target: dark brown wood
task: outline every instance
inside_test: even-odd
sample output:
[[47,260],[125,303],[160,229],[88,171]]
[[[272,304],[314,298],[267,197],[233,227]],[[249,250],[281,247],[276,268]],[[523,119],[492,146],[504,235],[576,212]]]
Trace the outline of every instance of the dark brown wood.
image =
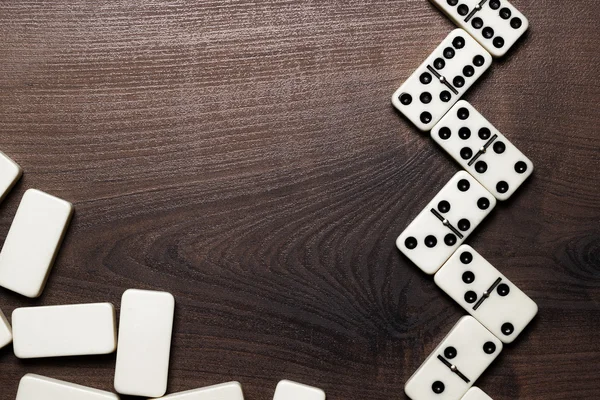
[[[9,315],[15,307],[105,301],[119,305],[122,292],[130,287],[166,290],[176,295],[177,308],[168,391],[172,392],[238,379],[248,400],[270,400],[277,381],[285,377],[324,388],[330,400],[404,400],[403,384],[464,312],[395,249],[395,237],[459,168],[444,152],[391,108],[390,96],[454,26],[426,0],[287,1],[34,0],[0,2],[0,148],[24,167],[24,177],[0,207],[0,237],[3,241],[24,190],[34,187],[73,201],[77,211],[42,298],[33,301],[0,289],[0,307]],[[597,1],[513,1],[530,18],[531,30],[506,59],[500,60],[465,97],[535,162],[535,175],[509,202],[502,204],[468,241],[538,303],[541,314],[516,343],[510,346],[477,384],[495,399],[597,399],[600,392],[600,174],[599,115],[600,14]],[[14,400],[20,376],[30,371],[107,390],[112,388],[114,356],[18,361],[9,347],[0,352],[0,400]]]

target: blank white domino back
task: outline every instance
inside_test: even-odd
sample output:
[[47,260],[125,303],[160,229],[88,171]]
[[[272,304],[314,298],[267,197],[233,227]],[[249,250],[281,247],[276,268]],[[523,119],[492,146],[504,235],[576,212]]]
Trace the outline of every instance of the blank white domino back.
[[4,153],[0,152],[0,202],[14,185],[22,175],[22,170],[20,166],[11,159]]
[[534,169],[533,163],[468,102],[461,100],[444,116],[431,132],[432,138],[466,170],[499,200],[507,200],[523,183],[532,173]]
[[392,104],[422,131],[429,131],[442,117],[483,74],[492,65],[492,56],[466,32],[461,29],[456,29],[447,36],[442,42],[392,96]]
[[244,400],[243,394],[241,386],[238,382],[229,382],[221,384],[198,389],[186,391],[169,395],[164,397],[161,397],[160,400]]
[[11,327],[6,317],[0,308],[0,349],[4,347],[9,344],[12,340],[12,332]]
[[160,397],[165,394],[167,387],[168,371],[175,302],[173,296],[169,293],[164,292],[129,289],[122,296],[116,365],[114,385],[117,392],[123,394],[150,397]]
[[437,273],[434,279],[436,284],[497,337],[505,343],[512,343],[538,313],[538,305],[532,300],[470,246],[464,245],[457,250]]
[[462,399],[463,400],[493,400],[492,398],[487,395],[487,394],[477,387],[474,387],[470,389],[469,390]]
[[27,374],[21,380],[18,389],[16,400],[119,400],[118,396],[112,393],[79,385],[33,374]]
[[32,298],[38,297],[42,292],[67,227],[72,215],[73,207],[71,203],[35,189],[30,189],[25,192],[10,228],[0,255],[0,285],[19,294]]
[[405,384],[405,393],[413,400],[458,400],[462,397],[480,376],[499,355],[503,347],[502,342],[471,316],[466,316],[461,318],[448,334]]
[[278,383],[276,388],[273,400],[325,400],[326,396],[324,391],[318,388],[302,384],[287,380],[283,380]]
[[502,57],[528,29],[529,23],[525,16],[506,0],[430,0],[460,27],[466,30],[495,57]]
[[12,315],[14,343],[14,353],[19,358],[35,358],[106,354],[114,352],[116,348],[116,330],[115,311],[113,305],[109,303],[97,303],[95,304],[88,304],[53,306],[21,308],[15,309]]

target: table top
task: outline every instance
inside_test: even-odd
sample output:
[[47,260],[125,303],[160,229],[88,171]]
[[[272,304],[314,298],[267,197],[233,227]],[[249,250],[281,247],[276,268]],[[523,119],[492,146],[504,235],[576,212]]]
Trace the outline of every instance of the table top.
[[[126,288],[166,290],[177,298],[169,382],[169,393],[232,380],[241,381],[247,400],[270,400],[277,381],[287,378],[324,388],[330,400],[405,399],[402,385],[465,312],[395,248],[395,238],[459,168],[430,138],[419,132],[390,105],[390,96],[454,26],[426,0],[273,1],[55,0],[0,3],[0,149],[24,167],[24,176],[0,207],[0,241],[4,239],[24,190],[35,187],[74,202],[76,213],[43,295],[34,301],[0,289],[0,307],[9,315],[16,307],[110,301],[117,307]],[[600,47],[597,3],[593,1],[512,1],[531,22],[530,32],[467,93],[466,98],[532,160],[537,171],[510,201],[501,204],[467,241],[539,304],[539,316],[476,383],[495,399],[593,399],[600,393],[600,207],[599,82]],[[13,400],[21,375],[31,372],[111,391],[116,355],[17,361],[10,346],[0,351],[0,400]]]

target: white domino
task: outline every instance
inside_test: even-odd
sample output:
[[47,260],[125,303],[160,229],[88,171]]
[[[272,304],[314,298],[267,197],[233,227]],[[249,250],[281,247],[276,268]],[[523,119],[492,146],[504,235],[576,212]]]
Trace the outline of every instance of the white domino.
[[499,200],[507,200],[523,183],[532,173],[534,169],[533,163],[468,102],[461,100],[449,111],[431,131],[432,138],[466,170]]
[[161,397],[160,400],[244,400],[243,394],[241,386],[238,382],[230,382],[198,389],[186,391],[169,395],[164,397]]
[[430,0],[460,27],[466,30],[495,57],[502,57],[528,29],[529,23],[525,16],[506,0]]
[[396,242],[398,248],[412,261],[427,274],[434,274],[494,208],[497,200],[479,183],[465,171],[459,171],[444,187],[404,231],[398,238]]
[[496,336],[505,343],[512,343],[538,313],[538,305],[532,300],[470,246],[463,244],[436,274],[434,280],[437,285]]
[[115,390],[119,393],[129,395],[151,397],[160,397],[165,394],[167,387],[168,371],[175,302],[171,293],[131,289],[125,292],[122,297],[116,366],[114,382]]
[[326,396],[324,391],[318,388],[302,384],[287,380],[283,380],[278,383],[276,388],[273,400],[325,400]]
[[119,400],[118,396],[112,393],[79,385],[33,374],[27,374],[21,380],[19,384],[16,400]]
[[98,303],[96,304],[88,304],[53,306],[21,308],[15,309],[12,315],[14,341],[13,345],[15,355],[20,359],[33,358],[71,356],[107,354],[116,351],[116,324],[114,307],[109,303]]
[[6,317],[0,308],[0,349],[6,346],[11,343],[12,339],[12,332],[11,327]]
[[38,297],[42,292],[62,240],[72,215],[73,207],[71,203],[35,189],[30,189],[25,192],[9,231],[0,255],[0,285],[19,294],[32,298]]
[[477,387],[472,387],[465,395],[462,399],[463,400],[494,400],[490,397],[480,389]]
[[11,159],[4,153],[0,152],[0,201],[2,200],[22,175],[22,170],[20,166]]
[[482,75],[492,65],[492,56],[463,29],[456,29],[447,36],[442,42],[393,95],[392,104],[422,131],[429,131]]
[[448,334],[407,382],[405,386],[405,393],[413,400],[459,400],[497,357],[503,348],[502,342],[471,316],[462,317]]

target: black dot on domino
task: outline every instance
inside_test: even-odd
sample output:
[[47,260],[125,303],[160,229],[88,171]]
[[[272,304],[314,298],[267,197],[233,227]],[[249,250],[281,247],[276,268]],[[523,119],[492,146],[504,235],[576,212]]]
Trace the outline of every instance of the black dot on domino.
[[505,7],[500,10],[499,15],[500,15],[502,19],[508,20],[511,17],[512,13],[510,9]]
[[471,226],[470,221],[467,219],[461,219],[458,223],[458,229],[464,232],[469,230]]
[[435,381],[432,385],[432,391],[437,394],[439,394],[443,393],[445,389],[445,385],[440,381]]
[[[439,130],[438,135],[442,140],[446,140],[450,138],[451,136],[451,130],[447,127],[443,127]],[[517,165],[515,165],[515,170],[517,169]]]
[[402,104],[406,106],[410,105],[412,102],[412,97],[410,94],[406,93],[402,93],[399,98],[399,99],[401,103]]
[[473,58],[473,63],[476,67],[480,67],[484,65],[485,63],[485,59],[483,56],[479,55],[478,55]]
[[486,354],[493,354],[496,350],[496,346],[493,342],[489,342],[489,341],[484,344],[483,349]]
[[449,102],[451,99],[451,95],[449,91],[445,90],[440,93],[440,100],[444,102]]
[[479,199],[477,203],[478,207],[482,210],[486,210],[489,208],[490,204],[490,203],[489,199],[483,197]]
[[457,112],[457,116],[460,120],[464,120],[468,119],[470,114],[467,108],[461,107]]
[[416,248],[418,243],[416,238],[412,237],[408,237],[405,241],[405,246],[410,250]]
[[502,194],[506,193],[509,189],[509,187],[508,183],[504,181],[501,181],[497,183],[496,188],[497,191]]
[[463,74],[467,77],[472,77],[475,73],[475,71],[473,67],[469,65],[463,68]]
[[426,73],[421,74],[420,78],[420,82],[425,85],[429,84],[432,80],[432,76],[428,72],[424,72]]
[[522,161],[520,161],[516,163],[514,168],[516,173],[522,174],[526,172],[528,168],[526,163]]
[[500,8],[501,4],[500,0],[490,0],[489,4],[490,6],[493,10],[498,10],[496,9]]
[[463,147],[465,148],[461,149],[460,154],[461,158],[465,160],[470,160],[473,155],[473,153],[471,149],[467,147]]
[[458,4],[458,0],[447,0],[447,3],[451,6],[456,6]]
[[436,237],[432,235],[428,235],[425,239],[425,244],[428,248],[432,248],[436,246],[437,245],[437,241]]
[[457,76],[453,79],[453,83],[455,87],[459,88],[463,87],[465,83],[465,79],[461,76]]
[[460,256],[460,260],[463,264],[467,265],[469,264],[473,261],[473,257],[472,253],[468,252],[463,252]]
[[516,17],[510,21],[510,24],[513,29],[519,29],[522,25],[522,21],[520,18]]
[[428,112],[424,112],[420,115],[420,119],[423,124],[429,124],[432,120],[432,115]]
[[478,161],[475,165],[475,169],[478,173],[482,174],[486,172],[488,168],[487,163],[486,163],[483,161]]
[[477,294],[473,291],[469,291],[465,293],[464,298],[467,303],[471,304],[477,301]]
[[476,29],[480,29],[482,28],[484,23],[482,19],[478,17],[477,17],[473,19],[471,23],[474,28]]
[[444,213],[444,214],[450,211],[451,207],[450,203],[447,201],[443,200],[439,202],[438,207],[439,212]]
[[498,154],[502,154],[506,150],[506,146],[503,142],[499,141],[496,141],[493,146],[493,150]]
[[445,244],[448,246],[453,246],[456,244],[457,240],[456,236],[453,234],[447,234],[444,239]]
[[432,99],[432,95],[431,94],[427,92],[423,92],[420,97],[420,101],[424,104],[428,104],[430,103]]
[[470,284],[474,282],[475,278],[475,277],[474,273],[470,271],[467,271],[463,273],[462,278],[463,282],[467,284]]
[[478,133],[479,137],[483,140],[487,140],[489,139],[491,135],[491,131],[487,128],[481,128]]
[[439,70],[443,69],[445,66],[445,61],[441,58],[436,58],[438,59],[434,60],[434,67]]
[[508,295],[510,293],[510,289],[508,285],[506,284],[499,284],[497,288],[497,292],[500,296],[504,297]]
[[470,138],[471,134],[471,133],[470,129],[466,127],[463,127],[459,129],[459,136],[462,140],[466,140]]
[[460,15],[463,16],[467,15],[469,12],[469,7],[464,4],[462,4],[458,6],[457,10]]
[[456,54],[454,49],[450,47],[448,47],[444,50],[443,54],[446,59],[450,59],[454,58],[455,54]]
[[494,38],[493,43],[495,47],[500,49],[500,48],[504,47],[505,42],[503,38],[499,36],[498,36]]
[[449,346],[444,351],[444,356],[448,359],[454,359],[457,355],[457,351],[455,347]]
[[470,188],[470,183],[469,181],[465,179],[461,179],[458,183],[457,186],[458,190],[462,191],[460,192],[465,192],[469,190]]
[[465,45],[465,40],[463,37],[459,36],[455,38],[452,43],[453,43],[454,48],[458,49],[462,49]]
[[494,30],[490,27],[485,27],[482,32],[484,38],[489,39],[491,39],[494,35]]
[[514,331],[514,326],[510,323],[504,323],[501,328],[502,333],[507,336],[511,335]]

